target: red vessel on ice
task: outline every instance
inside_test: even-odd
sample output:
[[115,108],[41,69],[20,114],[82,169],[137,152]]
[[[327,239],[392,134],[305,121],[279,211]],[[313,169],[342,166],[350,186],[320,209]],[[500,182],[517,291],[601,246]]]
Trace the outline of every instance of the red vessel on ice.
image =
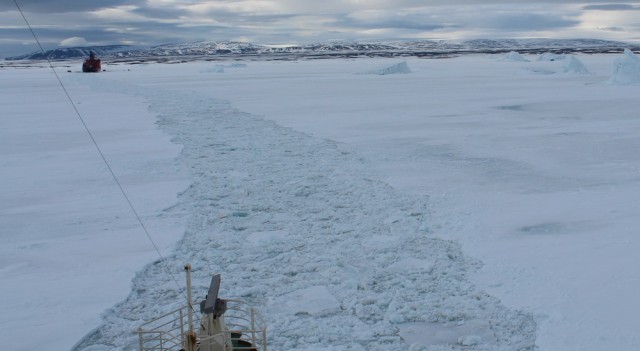
[[83,73],[84,72],[100,72],[101,70],[101,61],[100,59],[96,57],[94,52],[90,52],[90,57],[84,61],[82,68]]

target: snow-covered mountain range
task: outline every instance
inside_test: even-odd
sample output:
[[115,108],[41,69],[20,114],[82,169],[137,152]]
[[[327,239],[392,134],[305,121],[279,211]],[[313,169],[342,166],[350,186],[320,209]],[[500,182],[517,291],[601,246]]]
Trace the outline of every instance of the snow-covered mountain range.
[[213,58],[220,57],[255,57],[281,59],[292,58],[309,58],[366,56],[379,57],[402,56],[432,57],[458,55],[473,53],[502,53],[516,50],[523,53],[559,52],[566,53],[578,52],[589,53],[598,53],[621,52],[625,48],[635,51],[640,51],[640,44],[592,39],[477,39],[464,41],[425,40],[411,41],[396,41],[373,43],[347,42],[331,43],[319,43],[296,46],[275,46],[226,41],[211,41],[188,43],[168,44],[145,48],[121,45],[63,48],[46,51],[45,53],[38,52],[6,58],[6,60],[39,60],[46,59],[55,60],[74,59],[87,57],[90,50],[105,59],[127,59],[160,57],[205,56]]

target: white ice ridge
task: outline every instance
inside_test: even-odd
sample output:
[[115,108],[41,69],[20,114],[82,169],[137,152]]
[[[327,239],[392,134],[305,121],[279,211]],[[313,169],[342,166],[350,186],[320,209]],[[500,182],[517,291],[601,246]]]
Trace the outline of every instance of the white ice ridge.
[[502,57],[502,61],[524,62],[529,62],[529,60],[527,59],[519,53],[515,51],[511,51]]
[[619,57],[614,60],[614,65],[613,74],[608,81],[609,84],[614,85],[621,85],[640,84],[640,60],[630,49],[625,49],[622,57]]
[[569,59],[569,62],[565,65],[564,69],[564,73],[579,74],[590,74],[590,73],[586,66],[579,59],[572,55],[571,55]]
[[404,61],[392,65],[386,66],[382,68],[374,70],[367,72],[369,74],[385,75],[394,74],[406,74],[411,73],[411,71],[406,61]]

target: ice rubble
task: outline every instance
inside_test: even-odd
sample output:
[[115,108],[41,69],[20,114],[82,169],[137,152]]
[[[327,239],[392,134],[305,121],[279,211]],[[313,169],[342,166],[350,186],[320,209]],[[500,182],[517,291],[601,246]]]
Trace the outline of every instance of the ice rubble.
[[295,315],[306,314],[310,316],[317,317],[339,313],[341,308],[340,303],[328,289],[327,286],[313,286],[292,292],[282,297],[274,299],[271,303],[276,305],[284,311],[291,315]]
[[247,64],[241,63],[233,63],[226,65],[220,64],[216,64],[212,67],[207,68],[200,71],[200,73],[225,73],[225,67],[228,68],[240,68],[247,67]]
[[217,64],[213,66],[205,68],[200,70],[200,73],[223,73],[225,72],[225,68],[224,65]]
[[[406,350],[409,346],[401,331],[407,323],[421,323],[425,330],[445,330],[450,336],[439,345],[416,339],[414,347],[445,347],[449,350],[493,350],[533,349],[536,325],[531,315],[508,309],[496,299],[477,289],[467,277],[480,263],[463,255],[458,244],[431,236],[420,229],[430,216],[426,199],[399,192],[384,183],[367,178],[369,167],[364,159],[345,146],[312,137],[233,109],[227,103],[198,96],[140,89],[113,84],[113,90],[145,97],[159,117],[159,125],[184,146],[181,159],[192,172],[192,185],[180,195],[178,209],[192,214],[184,236],[165,263],[179,275],[183,262],[192,262],[194,292],[205,292],[212,273],[223,272],[222,297],[241,298],[259,307],[269,323],[269,345],[274,350],[314,349],[349,350]],[[135,277],[130,297],[104,313],[104,325],[84,338],[74,349],[78,351],[96,349],[125,350],[134,349],[138,339],[131,332],[143,321],[168,311],[183,303],[183,298],[158,261],[149,265]]]
[[469,320],[462,322],[446,323],[442,324],[432,323],[408,323],[399,326],[400,333],[405,340],[411,345],[410,349],[419,350],[426,350],[425,345],[438,345],[442,346],[451,345],[469,346],[481,344],[491,344],[496,342],[495,337],[491,331],[491,325],[481,320]]
[[614,62],[614,68],[612,77],[607,82],[608,84],[615,85],[619,85],[640,84],[640,60],[630,49],[625,49],[623,56],[615,59]]
[[404,74],[411,73],[411,71],[406,61],[404,61],[399,63],[391,65],[378,69],[367,72],[365,73],[370,74],[384,75],[393,74]]

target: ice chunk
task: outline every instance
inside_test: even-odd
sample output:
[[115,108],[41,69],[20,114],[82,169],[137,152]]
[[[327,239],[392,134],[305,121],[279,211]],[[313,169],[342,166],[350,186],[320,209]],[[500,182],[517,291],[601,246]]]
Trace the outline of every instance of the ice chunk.
[[262,245],[271,242],[280,241],[284,240],[287,236],[289,232],[282,230],[278,230],[274,231],[267,231],[255,232],[251,234],[247,237],[247,241],[255,245]]
[[273,302],[279,304],[282,310],[288,311],[290,315],[303,314],[308,314],[314,316],[320,316],[330,314],[340,310],[340,303],[329,291],[326,286],[313,286],[308,288],[295,291],[288,294],[277,299]]
[[367,72],[369,74],[385,75],[392,74],[404,74],[411,73],[411,71],[406,61],[404,61],[399,63],[381,68],[379,69]]
[[489,323],[481,320],[469,320],[464,322],[442,324],[438,323],[407,323],[398,325],[401,337],[409,344],[429,346],[434,345],[453,345],[472,346],[480,344],[495,344],[496,338],[492,331]]
[[508,53],[503,56],[502,61],[506,61],[523,62],[529,62],[529,60],[525,58],[520,54],[518,52],[512,51]]
[[614,71],[612,77],[608,80],[608,84],[617,85],[637,84],[640,83],[640,60],[630,49],[624,49],[624,56],[617,58],[614,62]]
[[408,257],[400,260],[390,265],[389,270],[391,272],[405,272],[403,273],[411,272],[415,272],[424,271],[429,272],[433,270],[435,264],[433,261],[417,259],[418,258]]
[[568,64],[564,67],[564,73],[581,74],[590,74],[589,70],[586,67],[581,61],[574,56],[572,55],[569,60]]

